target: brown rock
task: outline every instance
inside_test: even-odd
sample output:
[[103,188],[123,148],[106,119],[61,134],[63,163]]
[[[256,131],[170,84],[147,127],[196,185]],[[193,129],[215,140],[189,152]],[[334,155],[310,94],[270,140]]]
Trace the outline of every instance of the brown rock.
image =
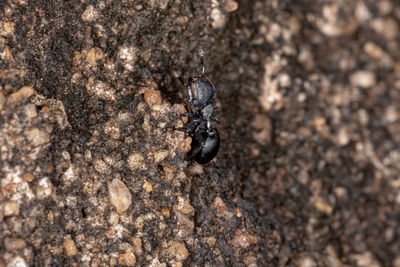
[[153,191],[153,187],[152,184],[146,181],[143,185],[143,189],[147,192],[149,193]]
[[14,252],[17,250],[22,249],[26,247],[26,243],[24,239],[16,238],[5,238],[4,241],[4,246],[6,250],[10,252]]
[[203,167],[202,165],[197,163],[193,163],[189,168],[189,173],[193,175],[199,175],[203,173]]
[[132,198],[131,194],[126,186],[120,179],[116,178],[115,177],[108,185],[110,200],[112,204],[118,213],[120,214],[124,212],[128,209],[132,202]]
[[134,254],[135,253],[129,252],[122,254],[119,255],[119,261],[121,265],[128,266],[134,266],[136,263],[136,258]]
[[104,125],[104,133],[109,136],[113,138],[114,139],[118,139],[120,136],[120,130],[118,126],[115,122],[114,120],[109,120],[111,121],[107,121]]
[[216,197],[214,200],[213,206],[216,210],[219,215],[221,215],[228,209],[226,205],[220,197]]
[[14,58],[9,47],[7,46],[5,46],[4,49],[4,51],[0,52],[0,58],[1,60],[14,61]]
[[161,212],[164,217],[169,218],[170,216],[170,210],[166,208],[163,208]]
[[374,86],[376,83],[376,78],[375,73],[371,72],[373,71],[368,71],[362,70],[364,71],[358,71],[352,74],[350,78],[350,81],[353,86],[358,86],[364,88],[368,88]]
[[91,65],[93,66],[97,65],[97,61],[103,59],[104,55],[103,51],[100,48],[96,47],[95,47],[90,50],[89,51],[86,57],[86,61]]
[[163,254],[170,258],[174,259],[177,261],[181,261],[187,258],[189,254],[188,251],[185,246],[182,242],[174,241],[169,241],[167,245],[167,247],[163,252]]
[[83,21],[91,22],[97,19],[98,15],[98,13],[96,9],[95,9],[93,5],[89,5],[82,14],[81,18],[82,18]]
[[263,145],[267,145],[271,142],[272,130],[272,125],[271,121],[269,117],[265,115],[256,115],[255,119],[253,121],[252,126],[257,130],[253,132],[253,138],[259,143]]
[[239,6],[238,2],[237,2],[233,0],[224,0],[222,1],[224,9],[228,12],[233,12],[237,10]]
[[315,202],[314,204],[315,208],[321,212],[325,213],[329,215],[332,214],[333,210],[332,204],[331,206],[327,201],[327,200],[322,197],[318,197]]
[[111,172],[111,169],[103,160],[99,159],[95,159],[97,160],[94,160],[93,165],[96,171],[102,174],[107,174]]
[[28,265],[25,260],[25,259],[20,256],[15,256],[17,257],[12,258],[9,262],[7,266],[8,267],[28,267]]
[[5,217],[8,216],[18,215],[19,213],[19,205],[16,203],[12,201],[8,201],[4,203],[3,209],[3,213]]
[[203,242],[207,243],[209,246],[214,246],[216,243],[216,238],[214,237],[204,237],[203,240]]
[[176,212],[175,214],[176,216],[175,217],[177,220],[176,232],[176,236],[181,239],[185,239],[192,235],[192,234],[194,230],[194,221],[187,216],[180,213],[181,212]]
[[133,170],[138,170],[136,169],[142,168],[144,163],[143,164],[144,159],[143,156],[138,153],[134,153],[130,155],[128,159],[128,164],[129,168]]
[[0,94],[0,112],[3,108],[4,103],[5,105],[6,99],[3,93],[1,91]]
[[4,35],[2,36],[10,35],[14,34],[15,28],[15,23],[11,21],[4,21],[1,23],[0,21],[0,36]]
[[48,142],[50,139],[49,135],[44,131],[37,128],[33,128],[25,131],[25,135],[29,141],[30,141],[33,146],[37,146],[42,145]]
[[154,160],[157,164],[158,163],[162,161],[167,157],[169,152],[167,151],[169,150],[159,150],[161,151],[154,152]]
[[177,203],[174,207],[174,211],[179,212],[186,215],[193,215],[194,213],[194,208],[190,205],[189,201],[188,201],[181,197],[178,197],[178,205]]
[[250,235],[239,230],[236,230],[235,234],[233,238],[232,243],[233,247],[238,248],[247,248],[253,244],[259,243],[258,242],[258,238],[255,236]]
[[180,154],[184,154],[188,153],[191,149],[191,145],[192,139],[191,137],[188,137],[186,138],[182,141],[180,142],[178,147],[178,151]]
[[135,238],[132,238],[132,243],[135,253],[141,255],[143,253],[142,246],[142,239],[137,237],[133,237]]
[[73,240],[72,240],[68,237],[67,237],[64,242],[64,246],[66,253],[67,256],[72,257],[70,256],[75,256],[77,253],[77,249],[75,244]]
[[8,96],[7,99],[7,105],[12,105],[22,101],[23,100],[33,95],[34,94],[34,90],[32,87],[28,86],[24,86],[14,93]]
[[160,91],[156,90],[148,90],[144,95],[145,103],[150,107],[152,107],[156,105],[160,105],[162,102],[161,94]]
[[23,180],[27,182],[32,182],[34,179],[35,178],[33,174],[29,173],[26,173],[25,175],[24,173]]

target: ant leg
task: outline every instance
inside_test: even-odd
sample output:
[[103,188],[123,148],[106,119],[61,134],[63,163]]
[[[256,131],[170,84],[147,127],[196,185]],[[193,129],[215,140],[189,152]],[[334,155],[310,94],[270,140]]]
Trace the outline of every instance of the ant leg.
[[204,58],[204,52],[201,48],[199,51],[200,59],[202,67],[202,75],[206,74],[205,73]]
[[[174,77],[179,80],[182,85],[186,87],[190,86],[188,85],[190,84],[185,83],[181,75],[180,75],[176,73],[175,75],[174,73]],[[189,81],[190,83],[190,78]]]
[[188,123],[186,127],[174,128],[174,130],[176,130],[184,132],[191,135],[195,130],[198,124],[196,121],[191,121],[193,122]]
[[187,86],[187,87],[189,98],[188,102],[192,103],[193,99],[192,91],[190,86]]
[[195,114],[187,112],[188,113],[184,113],[183,115],[189,117],[190,118],[194,118],[195,116]]
[[183,78],[181,76],[177,76],[179,77],[175,77],[182,83],[182,85],[186,86],[186,84],[184,82]]

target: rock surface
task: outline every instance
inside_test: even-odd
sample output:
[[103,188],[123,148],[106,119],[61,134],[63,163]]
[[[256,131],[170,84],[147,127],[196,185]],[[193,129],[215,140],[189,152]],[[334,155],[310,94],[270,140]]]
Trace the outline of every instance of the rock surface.
[[[190,1],[171,0],[151,1],[73,1],[0,0],[0,266],[362,266],[400,266],[399,218],[400,214],[400,32],[400,3],[394,0],[368,1],[240,1],[232,0]],[[177,76],[187,82],[189,77],[202,74],[198,50],[205,51],[205,72],[217,88],[217,127],[221,137],[221,146],[218,156],[211,163],[201,166],[186,160],[185,155],[190,149],[191,138],[178,129],[187,123],[186,111],[187,91]]]

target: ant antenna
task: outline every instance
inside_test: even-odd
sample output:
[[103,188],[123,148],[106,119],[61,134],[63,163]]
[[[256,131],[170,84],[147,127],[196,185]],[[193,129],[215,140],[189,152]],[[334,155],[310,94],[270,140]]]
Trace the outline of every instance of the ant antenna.
[[205,71],[204,60],[204,52],[201,48],[199,51],[200,59],[202,67],[202,73],[204,76]]

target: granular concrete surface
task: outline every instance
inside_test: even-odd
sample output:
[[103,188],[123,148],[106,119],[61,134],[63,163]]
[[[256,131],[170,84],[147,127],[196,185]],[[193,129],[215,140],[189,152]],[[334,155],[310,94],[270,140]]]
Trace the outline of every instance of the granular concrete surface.
[[[400,2],[395,0],[356,0],[352,1],[284,0],[216,0],[204,1],[162,0],[78,1],[0,0],[0,266],[336,266],[400,266]],[[178,77],[186,81],[201,72],[199,49],[205,51],[205,72],[216,86],[217,128],[221,137],[221,150],[212,162],[200,166],[184,157],[191,148],[191,137],[178,129],[188,124],[188,93]]]

